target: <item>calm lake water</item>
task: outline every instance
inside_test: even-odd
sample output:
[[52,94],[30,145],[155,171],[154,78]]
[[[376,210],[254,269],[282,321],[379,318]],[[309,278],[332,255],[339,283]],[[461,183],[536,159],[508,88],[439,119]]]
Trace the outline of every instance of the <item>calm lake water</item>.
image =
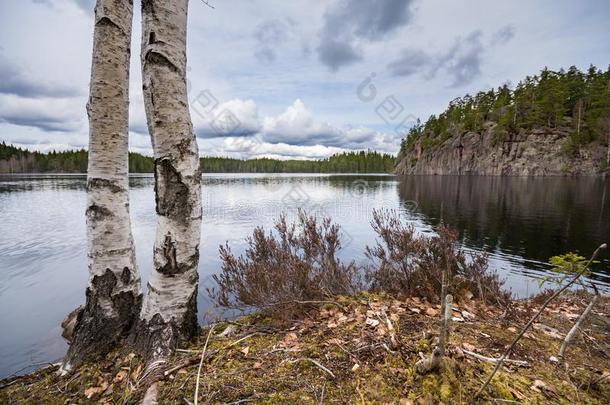
[[[458,177],[418,176],[402,179],[384,175],[204,175],[203,186],[204,216],[202,228],[200,272],[199,317],[203,321],[207,311],[215,311],[204,289],[214,284],[209,276],[219,270],[218,246],[227,241],[238,253],[244,250],[244,239],[258,225],[269,227],[282,211],[293,217],[297,206],[314,213],[330,216],[341,225],[344,232],[343,258],[364,261],[363,249],[375,239],[369,224],[373,208],[395,208],[421,232],[429,232],[441,221],[459,229],[466,249],[489,251],[491,266],[499,272],[516,295],[523,297],[538,291],[538,280],[549,269],[545,263],[550,256],[569,251],[576,251],[587,257],[601,242],[610,242],[610,180],[603,179]],[[87,278],[85,227],[85,176],[0,176],[0,377],[32,370],[24,367],[59,360],[67,347],[61,336],[60,323],[66,314],[83,302]],[[135,176],[130,181],[132,226],[136,243],[138,265],[145,281],[150,273],[155,227],[153,180],[151,176]],[[602,263],[596,266],[595,281],[607,290],[610,277],[609,253],[604,253]]]

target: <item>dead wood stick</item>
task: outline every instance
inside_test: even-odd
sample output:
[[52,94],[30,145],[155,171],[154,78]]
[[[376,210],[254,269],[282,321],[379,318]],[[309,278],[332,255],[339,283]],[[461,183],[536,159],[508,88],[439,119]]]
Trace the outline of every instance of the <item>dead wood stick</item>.
[[452,295],[448,294],[443,301],[444,305],[442,306],[444,310],[441,316],[439,339],[439,343],[434,349],[430,356],[430,357],[419,360],[415,365],[415,370],[420,374],[425,374],[437,368],[440,364],[445,352],[445,348],[448,337],[451,317],[452,305]]
[[446,343],[448,339],[449,333],[450,323],[452,316],[452,306],[453,298],[451,294],[449,294],[444,297],[444,303],[442,316],[441,321],[441,328],[439,336],[439,340],[440,356],[444,356],[446,347]]
[[197,405],[198,403],[198,396],[200,380],[200,376],[203,363],[205,355],[207,349],[211,334],[212,334],[214,327],[214,325],[212,325],[209,331],[202,351],[197,374],[195,391],[194,398],[194,404]]
[[552,301],[572,285],[585,273],[589,266],[597,256],[600,250],[604,249],[608,246],[604,243],[597,248],[587,263],[580,272],[579,272],[566,284],[545,301],[536,314],[531,318],[504,353],[500,358],[493,370],[482,386],[477,392],[473,398],[477,398],[485,389],[489,384],[494,376],[505,360],[513,350],[516,344],[541,314],[550,303]]
[[299,359],[289,361],[290,363],[294,363],[300,361],[308,361],[310,362],[328,374],[333,378],[337,378],[336,377],[333,372],[320,363],[318,361],[311,358],[307,358],[303,357],[304,358],[297,358]]
[[567,347],[572,341],[576,336],[581,325],[588,316],[592,309],[599,299],[600,295],[598,290],[594,283],[591,283],[595,294],[591,301],[579,317],[577,321],[566,335],[559,351],[558,355],[558,359],[562,362]]
[[[461,348],[462,352],[479,360],[488,362],[492,363],[496,363],[500,360],[497,358],[488,357],[478,354],[474,352],[463,349],[462,350]],[[504,362],[509,363],[510,363],[522,366],[529,366],[529,363],[527,361],[519,360],[505,359]]]

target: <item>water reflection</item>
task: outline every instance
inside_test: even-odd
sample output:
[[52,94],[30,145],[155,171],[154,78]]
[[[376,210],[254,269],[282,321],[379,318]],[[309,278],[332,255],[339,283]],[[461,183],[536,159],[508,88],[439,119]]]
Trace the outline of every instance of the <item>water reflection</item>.
[[[610,241],[610,180],[598,178],[519,178],[448,176],[411,176],[400,179],[399,194],[402,202],[413,200],[417,201],[421,220],[430,225],[436,225],[442,221],[459,229],[466,245],[473,248],[489,250],[518,257],[527,270],[547,269],[545,265],[549,257],[573,250],[587,257],[602,243]],[[610,281],[608,270],[608,253],[605,252],[602,263],[596,267],[596,278],[606,282]]]

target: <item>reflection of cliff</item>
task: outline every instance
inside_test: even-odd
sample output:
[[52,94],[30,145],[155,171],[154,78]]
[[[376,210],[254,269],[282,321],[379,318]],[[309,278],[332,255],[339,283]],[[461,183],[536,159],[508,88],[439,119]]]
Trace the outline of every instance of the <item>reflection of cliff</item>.
[[610,241],[610,181],[599,178],[537,178],[464,176],[409,176],[401,178],[399,196],[402,202],[413,200],[418,203],[418,210],[431,225],[437,225],[442,220],[447,224],[459,229],[467,245],[492,248],[496,247],[505,252],[543,261],[547,261],[549,257],[569,251],[578,251],[587,256],[601,243]]

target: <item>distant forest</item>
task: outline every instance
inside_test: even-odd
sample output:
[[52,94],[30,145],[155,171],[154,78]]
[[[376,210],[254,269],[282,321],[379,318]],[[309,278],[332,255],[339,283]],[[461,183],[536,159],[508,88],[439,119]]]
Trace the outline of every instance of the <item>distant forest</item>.
[[493,134],[493,141],[499,143],[522,130],[528,130],[543,127],[566,127],[570,129],[570,136],[564,145],[567,153],[576,153],[581,146],[594,141],[607,142],[610,131],[610,66],[605,72],[592,65],[585,73],[573,66],[566,70],[555,71],[545,68],[539,75],[529,76],[520,82],[513,90],[506,84],[498,88],[479,92],[475,95],[468,95],[452,100],[445,111],[438,116],[433,115],[424,123],[419,122],[411,128],[401,147],[401,155],[412,148],[416,141],[421,140],[422,149],[441,144],[446,140],[463,131],[481,132],[484,128],[484,124],[491,122],[496,124]]
[[[244,160],[221,157],[204,157],[200,159],[203,173],[393,173],[396,156],[370,151],[338,153],[326,159],[318,160],[280,160],[263,158]],[[87,151],[83,149],[72,151],[42,153],[30,151],[1,142],[0,147],[0,173],[85,173],[87,169]],[[129,153],[129,173],[152,173],[154,166],[153,158],[136,153]]]

